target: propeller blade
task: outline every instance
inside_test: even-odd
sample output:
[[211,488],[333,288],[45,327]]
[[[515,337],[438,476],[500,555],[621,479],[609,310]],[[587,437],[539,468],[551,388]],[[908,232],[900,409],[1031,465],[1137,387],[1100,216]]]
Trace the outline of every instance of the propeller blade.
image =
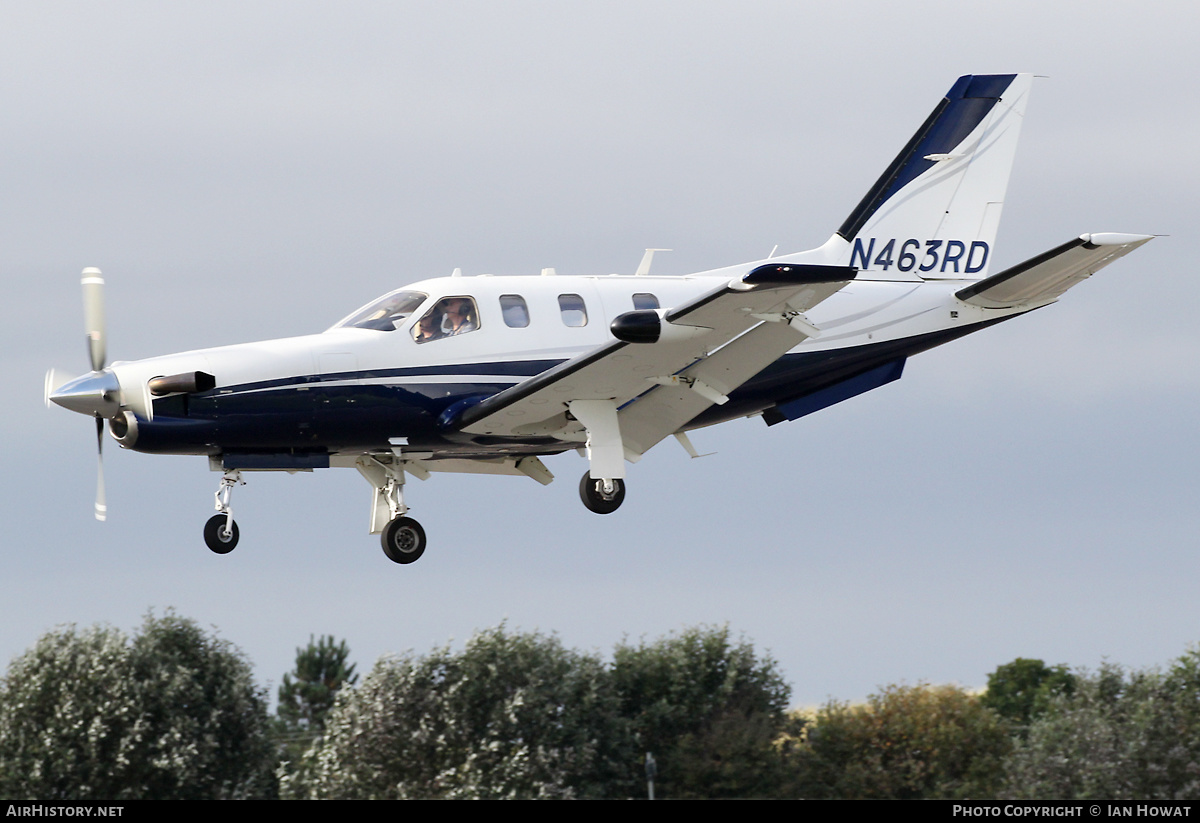
[[103,291],[104,281],[98,268],[89,267],[83,270],[81,280],[84,307],[85,329],[92,371],[100,371],[104,368],[106,359],[106,346],[104,296]]
[[103,443],[103,429],[104,423],[103,418],[97,415],[95,419],[96,423],[98,452],[97,471],[97,488],[95,504],[95,516],[98,521],[105,521],[107,514],[103,469],[102,447]]

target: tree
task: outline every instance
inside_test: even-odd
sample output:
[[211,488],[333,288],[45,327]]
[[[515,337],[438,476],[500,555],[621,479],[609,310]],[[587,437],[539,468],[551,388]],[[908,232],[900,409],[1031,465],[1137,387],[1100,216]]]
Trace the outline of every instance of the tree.
[[[749,640],[732,638],[728,626],[691,628],[649,644],[619,644],[614,653],[612,674],[623,715],[633,724],[640,755],[652,751],[657,763],[656,796],[669,798],[770,796],[775,793],[778,761],[773,743],[784,722],[790,690],[770,655],[758,655]],[[641,793],[640,786],[633,782],[629,791]]]
[[565,649],[556,638],[534,633],[510,632],[503,626],[476,634],[458,654],[445,647],[421,657],[411,654],[381,659],[357,688],[344,690],[327,719],[324,738],[306,754],[296,773],[283,779],[283,795],[298,798],[556,798],[610,796],[619,775],[634,761],[629,735],[616,710],[616,701],[600,659]]
[[982,698],[982,703],[1014,723],[1022,737],[1026,734],[1030,723],[1035,717],[1043,713],[1056,696],[1072,694],[1075,686],[1075,677],[1064,664],[1048,668],[1041,659],[1018,658],[1009,663],[999,666],[988,678],[988,687]]
[[1156,670],[1128,671],[1107,663],[1096,672],[1077,675],[1075,692],[1057,697],[1031,725],[1027,740],[1018,745],[1007,770],[1005,795],[1016,798],[1054,797],[1064,799],[1194,799],[1200,797],[1200,650],[1192,650],[1177,660],[1166,674]]
[[332,636],[325,636],[315,642],[311,636],[307,647],[297,649],[295,673],[285,673],[278,691],[278,714],[289,726],[302,728],[319,733],[323,728],[326,715],[333,705],[338,691],[344,686],[353,686],[358,680],[354,664],[348,664],[349,650],[344,640],[336,643]]
[[955,686],[889,686],[870,696],[865,705],[853,706],[833,700],[820,709],[789,755],[795,774],[790,792],[801,797],[827,799],[905,799],[934,798],[957,799],[993,797],[999,788],[1004,761],[1011,745],[1006,723],[976,697]]
[[0,795],[61,800],[184,799],[262,797],[274,794],[273,761],[267,735],[266,695],[253,682],[250,667],[241,652],[226,641],[205,633],[195,623],[169,612],[159,619],[149,614],[132,639],[112,627],[94,626],[79,632],[73,625],[48,632],[28,651],[11,662],[0,686]]

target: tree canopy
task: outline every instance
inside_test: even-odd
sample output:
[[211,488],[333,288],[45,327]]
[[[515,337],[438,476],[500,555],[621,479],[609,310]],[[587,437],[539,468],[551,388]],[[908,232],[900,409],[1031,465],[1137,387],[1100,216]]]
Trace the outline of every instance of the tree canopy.
[[320,736],[271,737],[264,690],[253,683],[249,663],[236,646],[172,612],[148,616],[131,635],[108,626],[54,628],[11,662],[0,681],[0,796],[54,801],[270,797],[315,798],[645,798],[645,755],[655,755],[658,798],[925,798],[1194,799],[1200,796],[1200,648],[1192,649],[1163,669],[1127,670],[1109,663],[1090,673],[1022,657],[998,667],[981,697],[956,686],[886,686],[858,706],[832,700],[814,712],[787,712],[790,690],[774,660],[725,627],[698,626],[651,641],[618,643],[610,659],[566,648],[556,636],[499,627],[476,633],[463,647],[383,657],[359,683],[344,640],[311,637],[280,690],[279,727],[325,730]]
[[1166,673],[1156,670],[1127,670],[1111,664],[1077,675],[1074,692],[1057,696],[1031,724],[1027,740],[1020,742],[1008,764],[1005,796],[1020,798],[1054,797],[1064,799],[1194,799],[1200,796],[1200,649],[1193,649],[1176,660]]
[[326,715],[333,705],[338,691],[345,686],[353,686],[358,680],[355,664],[349,663],[349,650],[344,640],[337,643],[332,636],[324,636],[317,640],[310,636],[309,645],[297,649],[295,670],[284,674],[278,691],[278,715],[291,725],[314,731],[323,729]]
[[831,799],[872,799],[975,798],[996,796],[1005,759],[1011,745],[1007,724],[993,711],[983,706],[977,697],[955,686],[891,685],[870,696],[866,704],[853,706],[833,700],[819,710],[791,755],[792,796]]
[[511,632],[503,626],[476,634],[459,653],[444,647],[421,657],[411,654],[381,659],[358,687],[345,693],[327,719],[325,736],[307,755],[297,771],[284,779],[284,796],[322,798],[560,798],[604,796],[631,757],[630,738],[615,710],[616,700],[600,659],[564,648],[557,638],[536,633]]
[[789,690],[772,659],[757,654],[748,640],[731,638],[728,628],[694,628],[651,643],[619,644],[609,666],[595,655],[568,650],[554,636],[510,631],[504,626],[476,634],[459,653],[444,647],[421,657],[412,654],[381,660],[358,688],[345,691],[328,718],[325,735],[284,781],[285,796],[333,798],[435,797],[644,797],[643,755],[652,750],[658,763],[659,797],[769,796],[779,776],[773,743],[783,720]]
[[667,798],[768,796],[778,775],[773,743],[783,723],[791,691],[776,663],[769,655],[760,655],[746,638],[733,638],[728,627],[698,626],[649,642],[618,644],[613,656],[612,675],[623,715],[632,723],[640,754],[653,753],[657,763],[657,796]]
[[253,682],[250,666],[239,650],[190,621],[169,613],[159,618],[149,614],[132,638],[112,627],[62,627],[45,633],[31,649],[11,662],[0,685],[0,792],[3,796],[61,800],[214,799],[272,796],[274,792],[273,759],[267,736],[268,718],[264,693]]
[[1024,734],[1033,718],[1043,713],[1055,697],[1072,693],[1075,686],[1075,676],[1071,674],[1065,665],[1048,666],[1040,659],[1018,658],[1009,663],[999,666],[988,678],[988,687],[982,698],[983,705],[991,708],[1017,725],[1020,733]]

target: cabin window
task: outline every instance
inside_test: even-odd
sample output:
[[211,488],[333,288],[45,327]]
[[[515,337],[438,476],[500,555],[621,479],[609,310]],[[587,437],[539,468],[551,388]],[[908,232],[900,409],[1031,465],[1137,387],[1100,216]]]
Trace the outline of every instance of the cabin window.
[[526,302],[522,296],[513,294],[500,295],[500,304],[504,321],[507,326],[513,328],[525,328],[529,326],[530,320]]
[[660,304],[656,296],[650,293],[636,293],[632,295],[633,306],[635,310],[656,310],[660,308]]
[[465,296],[455,296],[440,299],[413,327],[413,336],[418,344],[467,333],[479,329],[478,312],[473,298]]
[[562,320],[567,327],[579,327],[586,326],[588,320],[586,306],[582,297],[578,294],[561,294],[558,298]]
[[417,309],[427,298],[426,294],[413,291],[400,290],[388,294],[363,308],[336,324],[333,328],[352,327],[385,331],[393,331]]

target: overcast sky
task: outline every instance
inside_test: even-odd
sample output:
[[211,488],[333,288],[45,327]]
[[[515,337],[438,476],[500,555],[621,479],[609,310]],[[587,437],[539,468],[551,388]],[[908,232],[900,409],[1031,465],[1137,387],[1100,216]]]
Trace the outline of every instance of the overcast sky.
[[[176,608],[240,645],[273,690],[310,634],[344,637],[363,672],[383,653],[427,649],[499,623],[557,633],[567,645],[606,653],[622,638],[654,637],[697,623],[726,624],[778,658],[800,704],[864,697],[882,683],[932,681],[982,687],[990,670],[1021,655],[1074,666],[1163,664],[1200,639],[1197,437],[1200,288],[1191,255],[1200,182],[1195,3],[1015,2],[677,3],[53,3],[0,2],[0,271],[5,289],[0,368],[7,383],[3,439],[0,664],[59,622],[135,627],[148,609]],[[200,536],[219,480],[202,458],[148,456],[106,445],[109,522],[93,521],[94,431],[88,419],[41,405],[44,369],[86,370],[78,273],[97,265],[106,276],[110,359],[133,359],[185,349],[319,331],[380,293],[461,267],[465,274],[632,273],[646,246],[675,249],[655,259],[656,273],[682,274],[821,244],[961,73],[1037,72],[992,271],[1090,230],[1165,234],[1043,310],[909,360],[903,380],[791,424],[743,420],[692,434],[700,461],[667,440],[628,472],[629,496],[618,514],[598,518],[578,503],[577,480],[587,464],[573,453],[546,460],[560,480],[546,489],[528,479],[442,475],[408,485],[406,498],[431,540],[419,564],[393,566],[367,531],[369,487],[355,471],[251,475],[233,496],[242,542],[228,557],[210,554]]]

